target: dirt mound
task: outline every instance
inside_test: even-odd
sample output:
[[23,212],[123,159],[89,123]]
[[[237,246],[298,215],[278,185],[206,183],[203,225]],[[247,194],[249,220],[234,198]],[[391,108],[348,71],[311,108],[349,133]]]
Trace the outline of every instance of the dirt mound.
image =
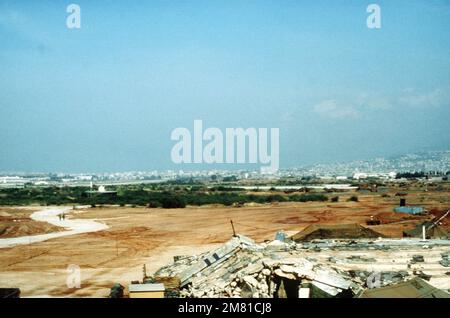
[[375,215],[375,219],[380,221],[382,225],[383,224],[387,224],[406,221],[415,220],[423,220],[427,218],[426,216],[418,215],[413,215],[401,213],[387,212],[382,212]]
[[275,221],[278,223],[283,224],[294,224],[311,223],[318,222],[319,218],[315,216],[305,215],[306,216],[298,217],[290,217]]
[[9,238],[25,236],[58,232],[63,229],[45,222],[39,222],[29,219],[27,220],[21,219],[14,221],[15,220],[6,221],[2,221],[0,228],[0,238]]
[[431,208],[430,210],[429,208],[429,214],[434,216],[435,217],[440,217],[444,215],[447,211],[446,209]]
[[335,239],[333,238],[348,239],[371,238],[385,237],[385,236],[371,229],[362,226],[358,224],[313,224],[291,237],[295,242],[304,241],[309,241],[315,239]]

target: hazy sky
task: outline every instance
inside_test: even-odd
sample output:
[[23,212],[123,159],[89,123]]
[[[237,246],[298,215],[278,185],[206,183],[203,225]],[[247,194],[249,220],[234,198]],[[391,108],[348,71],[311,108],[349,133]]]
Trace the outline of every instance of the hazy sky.
[[[174,143],[169,136],[175,127],[192,128],[194,119],[202,119],[205,127],[280,127],[280,166],[286,167],[317,162],[329,162],[359,159],[432,149],[450,149],[450,1],[266,1],[231,0],[185,1],[73,1],[81,6],[81,29],[67,29],[66,24],[68,1],[18,1],[0,0],[0,171],[121,171],[177,168],[183,170],[206,168],[194,165],[176,166],[171,162],[170,151]],[[382,29],[368,29],[366,7],[373,2],[381,6]]]

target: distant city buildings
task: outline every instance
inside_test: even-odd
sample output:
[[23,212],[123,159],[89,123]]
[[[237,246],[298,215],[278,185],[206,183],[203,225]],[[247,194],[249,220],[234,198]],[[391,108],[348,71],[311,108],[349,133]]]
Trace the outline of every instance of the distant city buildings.
[[425,172],[421,174],[430,182],[435,182],[449,179],[450,173],[450,151],[441,151],[407,155],[389,159],[379,158],[372,160],[330,164],[318,164],[307,166],[281,169],[276,172],[268,174],[262,173],[259,168],[253,170],[208,170],[186,171],[182,170],[121,172],[107,173],[81,173],[77,174],[59,173],[0,173],[0,187],[23,187],[27,185],[36,186],[90,186],[92,182],[97,185],[114,185],[140,183],[159,183],[174,180],[202,180],[222,182],[231,182],[239,180],[256,180],[261,181],[279,179],[304,179],[313,178],[326,181],[345,182],[352,180],[363,180],[373,178],[377,179],[392,180],[406,172]]

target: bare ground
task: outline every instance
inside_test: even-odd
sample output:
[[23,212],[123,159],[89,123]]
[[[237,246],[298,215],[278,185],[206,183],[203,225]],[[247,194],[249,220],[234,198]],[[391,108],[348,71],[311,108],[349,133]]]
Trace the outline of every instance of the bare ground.
[[[172,261],[173,256],[199,254],[215,247],[230,239],[232,232],[230,222],[231,218],[238,233],[247,235],[257,241],[272,240],[279,229],[294,233],[313,223],[364,223],[370,217],[380,214],[392,223],[371,227],[383,234],[395,237],[401,236],[402,230],[411,228],[426,217],[413,217],[391,213],[398,201],[397,197],[384,198],[379,194],[359,194],[359,202],[346,202],[348,195],[340,194],[340,202],[276,203],[272,204],[237,207],[208,206],[169,210],[161,209],[108,207],[75,211],[71,218],[81,218],[96,219],[106,223],[110,228],[103,231],[60,238],[25,246],[2,249],[0,256],[0,287],[21,287],[22,296],[52,295],[50,296],[103,297],[107,296],[113,283],[119,282],[126,286],[132,280],[142,280],[142,265],[146,265],[149,274]],[[421,193],[409,195],[408,199],[409,203],[417,202],[427,207],[440,210],[448,208],[447,193]],[[66,284],[67,267],[72,264],[80,266],[82,285],[80,289],[69,289]]]

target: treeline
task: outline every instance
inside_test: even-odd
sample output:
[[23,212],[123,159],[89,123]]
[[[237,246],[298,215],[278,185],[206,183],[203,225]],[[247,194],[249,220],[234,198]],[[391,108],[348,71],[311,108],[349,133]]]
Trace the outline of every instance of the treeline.
[[396,178],[397,179],[407,178],[406,179],[422,178],[426,177],[427,174],[424,172],[404,172],[402,173],[397,173]]
[[445,174],[441,172],[432,171],[428,172],[418,171],[420,172],[407,172],[397,173],[396,178],[397,179],[405,178],[408,179],[425,178],[434,177],[438,176],[436,177],[442,176],[449,175],[450,172],[446,172]]
[[119,188],[116,195],[90,194],[85,192],[89,189],[80,187],[68,188],[58,188],[54,188],[4,189],[0,190],[0,205],[27,205],[31,204],[50,205],[67,205],[78,204],[95,206],[104,204],[146,206],[154,208],[160,207],[165,208],[183,208],[187,205],[191,205],[198,206],[210,204],[222,204],[228,206],[249,203],[292,202],[323,201],[328,201],[328,196],[321,194],[312,194],[270,195],[248,194],[226,188],[225,189],[203,192],[198,192],[187,189],[177,188],[170,191],[155,191],[142,188]]

